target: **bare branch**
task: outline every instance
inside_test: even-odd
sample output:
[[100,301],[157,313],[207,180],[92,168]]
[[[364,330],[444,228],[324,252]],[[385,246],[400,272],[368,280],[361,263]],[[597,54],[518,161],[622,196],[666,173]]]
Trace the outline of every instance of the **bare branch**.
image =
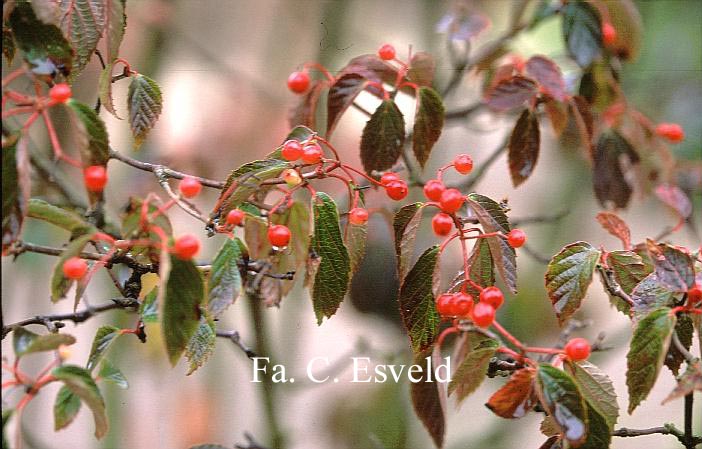
[[256,358],[256,353],[251,349],[243,343],[241,342],[240,337],[238,331],[217,331],[216,336],[221,338],[225,338],[229,340],[237,347],[243,351],[246,356],[250,359]]

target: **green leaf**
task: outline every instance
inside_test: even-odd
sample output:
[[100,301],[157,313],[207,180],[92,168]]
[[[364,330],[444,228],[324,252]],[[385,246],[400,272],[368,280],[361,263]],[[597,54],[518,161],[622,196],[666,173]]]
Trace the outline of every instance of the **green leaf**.
[[368,80],[356,73],[350,73],[337,78],[330,88],[327,99],[327,126],[326,137],[328,139],[344,113],[353,103],[358,95],[368,86]]
[[105,406],[103,398],[89,371],[81,367],[73,365],[63,365],[53,369],[52,374],[57,380],[62,381],[69,390],[80,398],[92,411],[95,424],[95,437],[99,439],[103,437],[107,432],[108,428],[108,422],[105,410]]
[[76,142],[82,161],[84,167],[95,165],[101,165],[106,166],[109,159],[109,137],[104,123],[92,108],[71,98],[66,104],[71,115],[71,120],[77,135]]
[[538,116],[529,109],[525,109],[517,121],[510,138],[508,148],[509,149],[508,156],[510,172],[514,187],[517,187],[527,180],[532,173],[538,160],[540,145],[540,133],[538,120]]
[[[625,164],[634,165],[639,162],[639,157],[629,142],[616,131],[608,131],[601,134],[596,145],[593,157],[594,164],[593,169],[593,184],[596,196],[599,202],[603,207],[608,208],[613,204],[616,208],[626,208],[633,191],[624,174]],[[628,159],[628,163],[623,161]]]
[[417,94],[417,98],[415,120],[413,130],[413,150],[414,154],[423,169],[428,160],[432,149],[434,145],[439,138],[444,125],[444,119],[445,109],[441,98],[438,93],[429,87],[420,87]]
[[586,441],[578,449],[605,449],[610,447],[612,436],[612,429],[606,420],[592,404],[586,401],[588,418],[588,431]]
[[169,274],[161,278],[162,284],[158,290],[165,295],[157,300],[161,303],[161,319],[163,336],[170,363],[175,366],[190,340],[197,330],[199,325],[201,316],[200,307],[203,301],[204,293],[203,281],[200,272],[191,260],[185,261],[170,255],[170,262],[171,266]]
[[545,278],[545,286],[557,316],[561,324],[566,321],[578,310],[592,280],[593,274],[600,256],[600,251],[585,242],[579,241],[566,246],[557,254],[549,262]]
[[68,387],[64,385],[59,390],[56,397],[53,408],[54,418],[54,430],[57,431],[62,429],[71,424],[77,415],[82,405],[80,397],[72,392]]
[[102,106],[111,114],[116,118],[121,120],[115,109],[112,93],[112,72],[114,67],[114,63],[110,63],[101,71],[98,82],[98,95]]
[[354,224],[349,222],[346,226],[344,242],[348,250],[350,258],[351,275],[355,274],[359,268],[366,252],[367,234],[367,223],[361,224]]
[[74,0],[70,1],[59,2],[60,14],[60,21],[59,26],[75,51],[74,68],[73,76],[81,72],[90,60],[101,37],[105,23],[105,11],[103,2],[98,2],[91,0]]
[[629,395],[629,405],[628,409],[629,415],[647,397],[657,378],[665,358],[676,322],[675,316],[670,314],[671,309],[664,307],[655,310],[642,319],[638,324],[634,332],[627,357],[627,367],[626,378]]
[[[692,344],[694,329],[692,320],[688,314],[679,314],[675,328],[675,332],[680,342],[685,349],[689,350]],[[673,374],[677,376],[680,367],[683,361],[685,361],[685,356],[679,351],[675,345],[670,345],[665,358],[665,365],[671,370]]]
[[332,317],[343,300],[347,290],[350,278],[350,258],[346,247],[343,242],[339,225],[339,217],[336,205],[331,197],[322,192],[317,192],[313,202],[314,224],[314,236],[311,244],[312,248],[321,259],[315,277],[312,293],[313,306],[318,324],[321,324],[323,317]]
[[695,276],[692,259],[688,253],[667,244],[657,244],[648,238],[646,244],[649,254],[654,266],[654,270],[659,281],[672,291],[677,292],[687,292],[688,288],[693,287],[695,280]]
[[360,150],[361,161],[366,172],[387,170],[397,162],[401,155],[405,137],[405,125],[403,115],[393,100],[384,100],[372,115],[364,128],[361,139]]
[[654,310],[660,307],[672,307],[675,302],[675,294],[660,281],[655,273],[651,273],[643,279],[640,283],[636,285],[631,294],[634,304],[633,308],[635,321],[639,320]]
[[403,282],[411,266],[410,263],[413,256],[417,232],[421,218],[421,211],[423,207],[423,203],[419,202],[405,205],[396,212],[393,221],[395,248],[399,282]]
[[98,231],[95,227],[89,223],[80,215],[71,211],[53,205],[39,199],[30,199],[28,205],[27,216],[33,218],[44,221],[70,232],[72,235],[91,234]]
[[537,81],[545,93],[559,101],[565,100],[566,96],[566,88],[564,79],[560,69],[554,61],[542,55],[531,56],[526,63],[526,72]]
[[215,346],[216,334],[214,322],[207,316],[203,314],[200,319],[199,324],[195,333],[190,340],[185,351],[185,355],[189,363],[189,367],[187,375],[190,375],[205,363],[213,351]]
[[490,360],[494,356],[500,343],[493,339],[476,332],[468,332],[465,346],[467,353],[452,375],[451,380],[448,386],[448,396],[456,391],[458,404],[462,401],[476,390],[482,383],[486,376]]
[[214,318],[219,317],[229,306],[235,302],[240,293],[242,285],[241,275],[239,270],[238,263],[242,256],[240,249],[241,243],[234,241],[238,238],[227,239],[215,258],[212,262],[212,266],[207,279],[207,308]]
[[418,52],[412,55],[409,65],[409,69],[407,73],[407,77],[409,81],[421,87],[430,87],[433,81],[436,64],[434,58],[430,53],[424,52]]
[[18,135],[7,137],[6,143],[2,150],[2,251],[3,255],[20,235],[24,218],[27,213],[27,203],[30,189],[29,168],[29,162],[26,143],[26,139],[20,140]]
[[66,278],[63,273],[63,264],[69,259],[73,257],[77,257],[83,250],[86,245],[93,238],[93,234],[86,234],[75,239],[68,244],[59,258],[52,275],[51,284],[51,299],[53,303],[65,298],[71,287],[76,281]]
[[86,367],[91,373],[98,364],[114,341],[121,335],[120,332],[121,329],[113,326],[101,326],[95,334]]
[[74,53],[70,45],[63,35],[60,29],[54,25],[45,24],[37,18],[30,3],[26,0],[16,1],[15,7],[9,17],[9,21],[17,45],[24,54],[25,60],[29,63],[32,70],[36,75],[48,75],[53,77],[59,72],[66,76],[70,74],[72,67]]
[[[501,232],[506,235],[510,232],[510,226],[505,211],[500,205],[488,197],[474,193],[470,193],[466,200],[468,205],[475,213],[481,225],[486,233]],[[487,238],[491,254],[493,258],[498,272],[502,278],[509,290],[513,293],[517,293],[517,276],[516,253],[514,249],[507,243],[506,239],[496,236]]]
[[587,408],[586,403],[573,379],[566,373],[548,364],[541,363],[537,371],[537,392],[544,408],[549,415],[553,416],[556,423],[560,428],[565,439],[573,446],[578,446],[586,440],[588,431]]
[[[144,201],[140,198],[130,197],[123,216],[122,215],[121,232],[124,239],[139,240],[160,241],[160,235],[152,229],[144,230],[141,224],[142,212]],[[156,218],[151,218],[159,208],[162,205],[160,201],[149,201],[147,208],[147,221],[148,223],[161,229],[167,236],[171,236],[173,232],[171,224],[167,214],[160,213],[156,215]],[[130,248],[130,253],[143,263],[158,263],[161,251],[158,247],[147,245],[135,245]]]
[[538,85],[532,80],[521,75],[517,75],[500,81],[487,92],[484,101],[489,107],[498,111],[507,111],[524,105],[525,103],[530,102],[535,98],[538,92]]
[[15,41],[11,29],[3,25],[2,47],[2,51],[7,61],[8,66],[11,65],[14,58],[16,49],[15,46]]
[[513,372],[508,382],[504,385],[491,396],[486,405],[496,415],[506,419],[520,418],[524,416],[535,406],[538,401],[535,395],[534,386],[534,380],[537,372],[532,368],[524,368]]
[[605,422],[611,433],[619,415],[619,407],[617,401],[617,397],[611,380],[606,373],[593,364],[587,361],[572,362],[567,360],[564,364],[564,370],[572,376],[578,386],[581,393],[590,406],[595,409]]
[[[413,364],[422,367],[422,372],[413,375],[414,379],[418,379],[418,382],[412,381],[410,387],[411,399],[415,412],[422,422],[429,433],[436,447],[441,448],[443,444],[445,429],[446,399],[441,383],[436,381],[436,376],[431,373],[427,368],[427,362],[426,360],[429,356],[433,361],[439,358],[436,354],[436,350],[433,355],[431,349],[427,349],[415,355]],[[433,367],[438,366],[432,362]]]
[[98,372],[98,377],[103,380],[113,383],[117,386],[122,389],[127,389],[129,385],[126,378],[123,373],[106,358],[103,358],[100,364],[100,368]]
[[[311,233],[310,210],[309,205],[297,201],[294,202],[281,213],[274,214],[271,218],[272,224],[282,224],[288,227],[291,232],[291,240],[287,247],[284,251],[277,251],[272,259],[275,271],[282,274],[292,271],[298,272],[302,268],[308,259],[311,239]],[[294,281],[279,281],[281,288],[281,294],[286,295],[293,289]]]
[[128,100],[129,121],[134,141],[134,149],[139,148],[149,132],[155,125],[162,111],[163,105],[163,101],[160,87],[153,79],[141,74],[133,75],[128,90]]
[[399,297],[400,314],[404,325],[409,335],[414,353],[420,352],[432,344],[437,333],[440,320],[434,302],[434,273],[438,261],[439,251],[439,245],[434,245],[426,250],[419,258],[407,275],[400,288]]
[[113,62],[119,55],[119,48],[123,39],[126,25],[126,13],[125,15],[126,0],[104,0],[105,4],[105,16],[104,39],[107,50],[106,58],[108,63]]
[[70,345],[76,342],[75,338],[69,334],[53,333],[41,335],[27,330],[22,327],[15,327],[13,330],[13,349],[17,358],[21,357],[27,354],[39,352],[50,351],[58,349],[62,345]]
[[602,35],[600,18],[596,9],[587,2],[577,1],[569,2],[562,9],[563,18],[562,27],[562,33],[565,40],[568,51],[575,61],[583,68],[588,67],[595,59],[600,57],[602,49]]
[[[470,279],[482,287],[488,287],[495,285],[495,275],[494,262],[492,257],[487,239],[486,238],[477,239],[468,261]],[[462,291],[465,286],[465,292],[477,298],[481,294],[479,290],[471,285],[465,285],[465,274],[462,269],[452,281],[449,291],[454,292]]]
[[631,251],[616,250],[609,253],[607,259],[607,263],[613,271],[615,279],[622,288],[627,294],[631,294],[638,283],[640,283],[650,272],[639,255]]
[[158,287],[154,287],[144,298],[139,308],[139,314],[141,318],[144,323],[154,323],[158,322],[158,304],[157,300],[158,296]]
[[316,121],[317,109],[322,90],[325,86],[324,82],[317,80],[313,80],[311,86],[305,94],[299,97],[297,105],[292,108],[289,114],[289,123],[290,127],[301,126],[307,126],[316,129]]

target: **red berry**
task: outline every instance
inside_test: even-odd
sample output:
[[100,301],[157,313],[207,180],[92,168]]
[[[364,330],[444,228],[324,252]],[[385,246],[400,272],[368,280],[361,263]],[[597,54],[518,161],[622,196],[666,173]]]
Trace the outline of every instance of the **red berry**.
[[294,140],[289,140],[284,143],[281,151],[281,155],[285,160],[290,161],[294,161],[299,160],[303,153],[302,145],[298,141]]
[[62,269],[64,276],[69,279],[76,280],[80,279],[84,276],[87,271],[88,267],[86,261],[78,257],[71,257],[64,262]]
[[72,92],[71,88],[68,84],[64,83],[60,83],[55,85],[49,90],[49,95],[51,99],[57,102],[64,103],[72,97]]
[[229,212],[226,217],[226,223],[229,225],[234,226],[238,226],[243,220],[245,216],[244,212],[238,209],[234,209],[230,211]]
[[490,326],[493,322],[495,317],[495,309],[490,305],[482,302],[478,302],[480,303],[475,304],[471,313],[471,318],[474,324],[477,326],[485,328]]
[[465,317],[469,316],[474,306],[474,301],[472,296],[468,294],[464,293],[457,293],[455,301],[455,309],[456,315],[461,317]]
[[697,305],[702,302],[702,289],[699,285],[695,285],[688,290],[687,295],[687,300],[689,305],[693,306]]
[[389,182],[385,187],[387,196],[392,199],[398,201],[403,199],[407,196],[408,192],[408,188],[406,183],[402,180],[398,180]]
[[200,243],[197,237],[191,234],[184,234],[176,239],[173,249],[175,256],[182,260],[189,260],[193,258],[199,251],[200,247]]
[[470,155],[465,154],[461,154],[456,156],[453,162],[454,167],[460,174],[467,175],[472,171],[473,167],[473,161]]
[[432,219],[432,228],[435,234],[439,236],[446,236],[450,233],[453,228],[454,223],[452,218],[448,215],[440,212],[435,215]]
[[453,188],[445,190],[441,195],[440,200],[440,206],[443,211],[450,214],[454,213],[460,209],[463,204],[464,200],[463,195],[456,189]]
[[602,26],[602,37],[603,41],[606,46],[611,46],[616,42],[617,38],[617,33],[613,25],[609,22],[605,22]]
[[311,143],[304,146],[302,156],[301,155],[302,161],[306,164],[315,164],[320,162],[322,158],[323,154],[322,148],[316,143]]
[[685,137],[684,131],[680,125],[675,123],[660,123],[656,128],[656,134],[674,143],[681,142]]
[[378,52],[378,56],[383,60],[391,60],[395,58],[396,53],[395,49],[392,45],[388,44],[384,44],[379,48]]
[[586,339],[582,338],[573,338],[566,344],[564,350],[567,357],[573,361],[577,361],[586,360],[589,356],[591,352],[591,348],[589,343]]
[[92,192],[102,192],[108,181],[107,172],[105,167],[101,165],[93,165],[95,166],[90,166],[84,169],[84,182],[87,189]]
[[401,181],[401,180],[400,176],[396,173],[392,172],[386,172],[381,176],[380,181],[381,185],[383,186],[387,186],[390,182],[395,181]]
[[511,247],[516,248],[523,246],[526,240],[526,234],[520,229],[513,229],[508,233],[507,238],[508,243]]
[[367,210],[363,208],[356,207],[349,211],[349,220],[351,224],[358,225],[363,225],[368,221],[369,215]]
[[180,181],[179,185],[179,189],[182,195],[187,198],[194,198],[199,194],[202,189],[202,185],[199,180],[192,177],[185,177]]
[[308,88],[310,84],[310,78],[309,74],[305,71],[295,71],[290,74],[287,81],[288,88],[293,92],[297,94],[301,94],[305,92]]
[[453,294],[448,293],[444,293],[437,298],[436,303],[437,312],[442,316],[454,316],[456,296]]
[[433,178],[432,180],[427,181],[423,188],[425,196],[431,201],[439,202],[441,195],[446,189],[446,188],[442,182]]
[[480,292],[479,299],[481,303],[489,304],[496,310],[500,308],[504,301],[504,296],[500,289],[494,286],[491,286],[484,289]]
[[270,243],[274,246],[279,247],[283,247],[287,246],[290,241],[291,237],[291,232],[287,226],[283,225],[274,225],[269,227],[268,232],[268,239]]

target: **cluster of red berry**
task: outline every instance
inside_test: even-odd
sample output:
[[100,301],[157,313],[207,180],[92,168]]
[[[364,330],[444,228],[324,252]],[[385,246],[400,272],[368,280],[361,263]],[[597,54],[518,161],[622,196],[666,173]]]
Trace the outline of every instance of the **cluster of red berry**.
[[476,326],[483,327],[488,327],[493,323],[496,311],[500,308],[504,301],[504,296],[500,289],[494,286],[490,286],[481,290],[478,300],[476,304],[473,296],[464,292],[450,293],[445,293],[439,296],[436,301],[437,312],[443,317],[448,318],[470,318]]

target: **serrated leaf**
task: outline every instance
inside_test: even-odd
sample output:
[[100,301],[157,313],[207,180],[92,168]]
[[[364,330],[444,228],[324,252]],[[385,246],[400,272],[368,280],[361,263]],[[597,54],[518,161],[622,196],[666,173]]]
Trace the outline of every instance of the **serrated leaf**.
[[363,260],[366,251],[367,235],[367,223],[360,224],[347,223],[344,242],[348,250],[350,258],[351,276],[353,276],[358,270]]
[[60,0],[58,4],[60,9],[60,19],[59,26],[75,51],[74,66],[74,76],[82,71],[89,61],[96,48],[101,37],[105,23],[105,10],[103,1],[85,0]]
[[[442,384],[436,380],[436,375],[427,370],[427,357],[431,357],[433,360],[437,358],[430,348],[415,355],[413,364],[420,366],[422,368],[421,373],[417,373],[413,375],[414,379],[419,379],[417,382],[412,381],[410,387],[411,399],[415,412],[422,422],[429,433],[436,447],[441,448],[443,444],[445,429],[445,417],[446,411],[445,398],[445,394],[442,389]],[[433,362],[432,367],[437,366]]]
[[566,88],[564,79],[560,69],[556,63],[550,59],[542,55],[534,55],[526,63],[526,73],[536,80],[543,89],[545,93],[559,101],[563,101],[566,96]]
[[[510,232],[510,226],[505,211],[500,205],[488,197],[476,193],[472,193],[467,196],[466,201],[469,207],[473,210],[481,225],[486,233],[499,232],[506,235]],[[496,236],[486,238],[488,242],[493,259],[498,272],[508,288],[511,292],[516,294],[517,290],[517,276],[516,253],[514,249],[507,243],[506,239]]]
[[139,308],[139,314],[141,318],[144,323],[154,323],[158,322],[158,304],[157,300],[158,296],[158,287],[154,287],[144,298]]
[[163,101],[160,87],[153,79],[141,74],[133,75],[129,87],[127,100],[129,115],[129,121],[134,141],[134,149],[139,148],[149,132],[155,125],[162,111],[163,105]]
[[21,139],[16,135],[6,138],[6,144],[2,149],[2,254],[4,255],[11,245],[19,238],[27,211],[30,189],[30,173],[26,139]]
[[602,34],[600,18],[596,9],[588,3],[579,1],[567,3],[562,10],[563,19],[562,26],[562,32],[568,51],[575,61],[583,68],[588,67],[595,59],[600,57],[602,49]]
[[327,98],[327,127],[326,134],[328,139],[336,126],[342,115],[353,103],[358,95],[368,86],[368,80],[356,73],[349,73],[338,78],[330,88]]
[[158,292],[163,292],[163,297],[159,297],[162,331],[169,360],[171,365],[175,366],[199,326],[201,314],[200,309],[204,295],[204,286],[200,272],[191,260],[185,261],[170,255],[170,272],[165,276],[161,275],[161,285]]
[[536,96],[538,92],[538,85],[532,80],[520,75],[516,75],[509,78],[501,80],[488,91],[485,96],[484,101],[488,106],[498,111],[505,111],[519,107],[533,100]]
[[[688,314],[679,314],[674,331],[683,347],[688,351],[692,345],[693,334],[694,330],[692,320]],[[679,369],[686,357],[678,350],[676,345],[670,345],[665,358],[665,364],[672,372],[677,377]]]
[[677,380],[677,384],[673,391],[663,400],[662,405],[664,405],[673,400],[683,397],[696,391],[702,391],[702,363],[698,358],[695,362],[688,364],[686,370]]
[[593,183],[596,196],[600,204],[604,207],[613,206],[619,208],[626,208],[632,193],[632,188],[625,178],[623,158],[627,160],[632,165],[639,163],[639,157],[627,140],[617,132],[611,130],[603,133],[598,140],[593,157],[594,161],[593,174]]
[[545,278],[545,286],[561,325],[566,321],[578,310],[590,284],[601,252],[586,242],[579,241],[566,246],[557,254],[549,262]]
[[630,230],[626,222],[612,212],[601,212],[596,215],[596,219],[604,229],[614,236],[621,240],[625,249],[629,249],[631,246],[631,239]]
[[689,254],[668,244],[657,244],[648,238],[646,244],[649,254],[654,266],[654,270],[659,281],[674,292],[687,292],[688,288],[693,286],[695,280],[695,276],[692,259]]
[[455,392],[459,404],[479,387],[485,379],[490,360],[494,355],[500,343],[493,339],[476,332],[468,332],[464,345],[466,351],[465,356],[456,369],[452,376],[448,386],[448,396]]
[[326,85],[322,82],[314,79],[311,86],[306,93],[299,98],[297,103],[290,111],[288,119],[290,127],[301,126],[305,126],[316,129],[316,114],[319,101],[322,90]]
[[233,239],[227,239],[213,261],[207,280],[207,309],[212,315],[215,318],[219,317],[227,308],[235,302],[240,293],[242,285],[241,275],[239,270],[238,263],[242,256],[240,250],[241,244],[236,242],[237,238]]
[[627,356],[627,366],[626,379],[629,395],[629,405],[628,409],[629,415],[647,397],[657,378],[665,358],[676,322],[676,317],[670,314],[671,309],[664,307],[655,310],[640,320],[634,332]]
[[498,416],[508,419],[520,418],[524,416],[535,406],[538,401],[535,395],[534,384],[534,380],[536,376],[536,370],[532,368],[524,368],[513,372],[508,382],[504,385],[491,396],[486,405],[490,410]]
[[22,327],[17,327],[13,329],[13,348],[16,357],[21,357],[27,354],[39,352],[50,351],[58,349],[62,345],[70,345],[76,342],[75,338],[69,334],[53,333],[41,335],[27,330]]
[[27,216],[36,219],[44,221],[70,232],[73,235],[92,234],[98,230],[93,225],[89,223],[80,215],[76,213],[48,203],[39,199],[30,199],[28,205]]
[[109,348],[120,335],[120,329],[113,326],[101,326],[96,333],[93,342],[86,366],[87,369],[91,372],[94,370]]
[[313,200],[314,235],[310,246],[321,259],[316,271],[312,288],[312,301],[317,321],[320,325],[324,317],[328,318],[335,314],[345,296],[348,287],[350,276],[350,258],[346,247],[343,241],[339,224],[339,217],[336,204],[333,199],[323,192],[317,192]]
[[434,303],[434,274],[438,260],[439,252],[439,245],[434,245],[426,250],[419,258],[402,283],[399,294],[399,301],[400,313],[404,325],[409,335],[413,350],[417,353],[430,346],[436,336],[440,319]]
[[57,263],[53,271],[51,282],[51,299],[53,303],[65,298],[69,290],[76,281],[66,278],[63,273],[63,265],[69,258],[78,256],[83,250],[85,246],[94,237],[90,234],[85,234],[75,239],[68,244],[59,258]]
[[410,262],[413,255],[417,232],[421,218],[421,211],[423,207],[423,203],[412,203],[404,206],[396,212],[393,221],[394,237],[399,283],[403,282],[411,266]]
[[107,61],[111,63],[119,56],[119,48],[123,39],[126,25],[126,13],[125,15],[126,0],[104,0],[105,4],[105,17],[104,40],[107,51],[106,53]]
[[408,80],[421,87],[425,86],[430,87],[432,84],[436,64],[434,58],[430,53],[424,52],[417,52],[412,57],[409,64],[409,69],[407,75]]
[[417,98],[415,118],[413,129],[413,152],[421,167],[423,168],[428,160],[432,149],[434,145],[439,138],[444,125],[444,119],[445,109],[441,98],[438,93],[429,87],[420,87],[417,92]]
[[549,413],[560,428],[564,438],[573,446],[578,446],[585,442],[588,432],[587,405],[573,379],[566,373],[548,364],[542,363],[537,370],[537,392],[543,407]]
[[685,192],[677,186],[669,184],[660,184],[655,189],[655,193],[658,198],[677,213],[682,218],[688,218],[692,213],[692,204],[689,198]]
[[619,407],[617,401],[617,397],[611,380],[606,373],[601,370],[596,366],[588,361],[581,361],[577,362],[567,361],[564,364],[565,371],[569,373],[578,386],[581,393],[590,406],[596,410],[606,422],[610,432],[614,427],[619,415]]
[[90,374],[87,370],[81,367],[73,365],[62,365],[52,370],[51,375],[58,380],[63,382],[68,389],[74,394],[78,396],[92,411],[95,424],[95,437],[99,439],[103,437],[107,432],[108,428],[108,422],[106,414],[104,400],[98,388]]
[[57,431],[62,429],[71,424],[77,415],[82,405],[80,397],[72,392],[68,387],[64,385],[59,390],[56,397],[53,408],[54,420],[54,430]]
[[98,95],[100,100],[100,104],[111,114],[116,118],[121,120],[122,119],[117,113],[114,104],[112,93],[112,72],[114,67],[113,63],[108,63],[105,68],[101,70],[98,82]]
[[617,282],[627,294],[631,294],[636,286],[650,273],[640,256],[634,252],[628,251],[615,250],[609,253],[607,261],[614,274],[615,279]]
[[586,441],[578,449],[605,449],[610,447],[612,436],[612,429],[606,420],[592,404],[586,401],[588,420],[588,429]]
[[189,363],[189,368],[186,375],[190,375],[205,363],[214,349],[216,336],[214,321],[207,316],[202,315],[197,330],[191,338],[186,348],[185,355]]
[[525,109],[517,121],[510,137],[508,148],[508,158],[511,177],[515,188],[524,182],[530,176],[534,169],[538,160],[540,145],[540,131],[539,127],[538,116],[529,109]]
[[655,273],[651,273],[635,286],[631,294],[634,305],[632,308],[635,315],[635,321],[637,321],[659,307],[672,307],[675,301],[674,293],[662,283],[660,281]]
[[100,368],[98,372],[98,377],[103,380],[108,381],[114,384],[118,387],[122,389],[127,389],[129,385],[126,378],[123,373],[106,358],[103,358],[100,364]]
[[[307,260],[309,252],[311,239],[310,209],[308,205],[298,201],[294,202],[281,213],[274,214],[271,218],[272,224],[282,224],[288,227],[291,233],[291,240],[287,247],[284,251],[277,251],[275,255],[271,259],[274,265],[275,271],[279,273],[296,272],[301,269]],[[274,283],[280,285],[280,293],[284,296],[288,294],[294,286],[294,281],[280,280]]]
[[59,72],[66,76],[70,74],[72,68],[74,51],[57,26],[43,23],[36,16],[29,1],[21,1],[16,3],[10,15],[9,20],[17,47],[22,51],[34,74],[41,75],[55,76]]
[[384,100],[370,117],[363,130],[360,147],[360,156],[364,169],[369,173],[375,170],[380,171],[390,169],[397,161],[401,155],[405,137],[405,125],[403,115],[393,100]]
[[[468,260],[469,270],[469,278],[482,287],[488,287],[495,285],[495,273],[494,262],[490,251],[489,244],[485,238],[477,239]],[[476,299],[479,295],[480,291],[471,285],[465,285],[465,273],[461,270],[452,281],[450,285],[449,291],[453,292],[457,292],[465,289],[466,293],[473,295]]]
[[76,133],[76,137],[75,141],[81,156],[82,162],[84,167],[95,165],[106,165],[109,159],[109,137],[104,123],[92,108],[71,98],[66,104],[71,116],[71,121]]

